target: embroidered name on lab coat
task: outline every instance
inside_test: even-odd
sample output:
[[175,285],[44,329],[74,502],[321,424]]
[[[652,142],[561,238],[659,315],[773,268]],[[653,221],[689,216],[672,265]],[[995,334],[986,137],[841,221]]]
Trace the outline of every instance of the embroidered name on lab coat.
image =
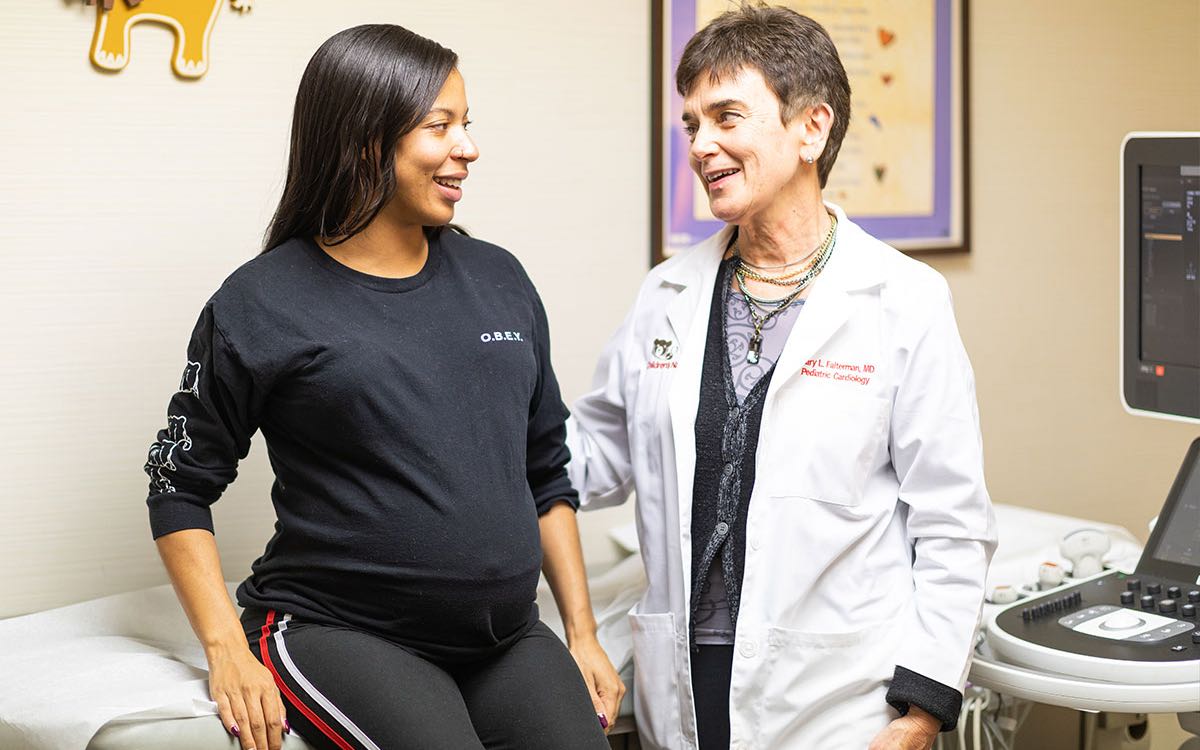
[[875,370],[875,366],[871,364],[852,364],[829,359],[809,359],[801,369],[801,375],[822,379],[853,383],[863,386],[868,385]]

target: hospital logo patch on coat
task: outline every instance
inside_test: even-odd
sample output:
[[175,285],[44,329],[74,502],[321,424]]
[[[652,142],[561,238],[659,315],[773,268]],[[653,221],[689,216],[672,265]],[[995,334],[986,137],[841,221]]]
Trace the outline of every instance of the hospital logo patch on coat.
[[677,363],[673,361],[676,354],[677,348],[673,340],[655,338],[652,343],[651,356],[647,361],[647,369],[665,369],[678,367]]

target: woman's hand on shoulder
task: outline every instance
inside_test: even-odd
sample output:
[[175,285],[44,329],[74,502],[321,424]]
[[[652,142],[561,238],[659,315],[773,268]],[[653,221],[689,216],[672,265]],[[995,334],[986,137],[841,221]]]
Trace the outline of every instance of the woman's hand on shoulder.
[[889,723],[871,742],[868,750],[929,750],[934,743],[941,728],[941,722],[930,714],[916,706],[910,706],[909,712]]
[[217,705],[220,718],[227,731],[239,739],[242,750],[281,750],[283,733],[290,733],[285,707],[271,673],[253,654],[247,646],[212,649],[208,653],[210,695]]
[[596,637],[592,635],[573,639],[569,647],[570,652],[579,666],[590,692],[596,713],[607,735],[617,717],[621,701],[626,691],[626,687]]

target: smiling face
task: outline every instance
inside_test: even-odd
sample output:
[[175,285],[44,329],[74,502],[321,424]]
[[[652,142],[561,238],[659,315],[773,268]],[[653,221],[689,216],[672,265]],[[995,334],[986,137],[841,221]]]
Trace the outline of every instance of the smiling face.
[[688,160],[705,188],[713,215],[725,223],[740,224],[763,217],[787,205],[791,194],[799,186],[806,133],[803,116],[796,116],[787,125],[782,122],[780,102],[756,68],[742,68],[734,76],[726,76],[714,83],[705,75],[699,76],[683,101],[683,125],[691,141]]
[[467,103],[463,78],[457,70],[452,70],[431,109],[414,129],[401,137],[397,145],[395,163],[396,191],[386,209],[398,223],[425,226],[445,225],[453,219],[455,205],[463,196],[462,183],[468,175],[468,165],[479,157],[478,149],[468,132]]

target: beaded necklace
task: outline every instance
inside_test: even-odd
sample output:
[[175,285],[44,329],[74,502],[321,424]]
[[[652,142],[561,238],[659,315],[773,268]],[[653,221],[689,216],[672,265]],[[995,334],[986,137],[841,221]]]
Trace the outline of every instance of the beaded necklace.
[[[821,252],[830,246],[836,233],[837,225],[837,217],[830,213],[831,225],[820,245],[802,259],[789,264],[767,267],[753,265],[737,255],[737,264],[740,271],[747,277],[762,282],[782,286],[793,286],[798,283],[800,279],[812,269],[819,260]],[[765,275],[764,271],[787,268],[802,264],[801,268],[776,276]]]

